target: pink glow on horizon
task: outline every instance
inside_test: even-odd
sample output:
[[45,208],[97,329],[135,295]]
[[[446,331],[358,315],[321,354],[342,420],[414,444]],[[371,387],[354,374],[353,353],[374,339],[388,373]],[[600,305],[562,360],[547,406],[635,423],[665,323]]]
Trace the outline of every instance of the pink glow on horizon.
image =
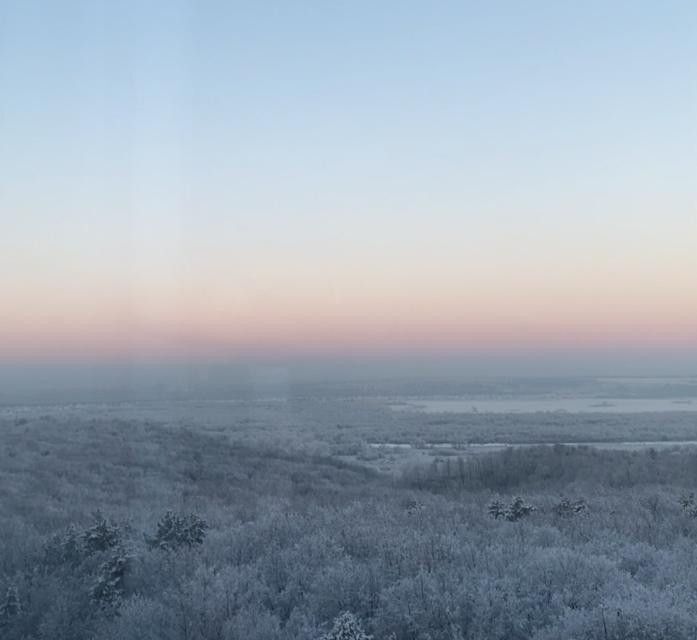
[[152,326],[133,324],[85,324],[81,327],[27,327],[10,332],[4,329],[0,335],[0,358],[29,360],[78,357],[111,358],[148,357],[208,357],[218,355],[233,357],[275,357],[337,355],[356,353],[369,354],[413,354],[478,349],[503,350],[561,348],[576,350],[621,347],[697,347],[697,328],[694,324],[647,318],[628,326],[617,322],[570,323],[536,322],[439,321],[434,318],[413,319],[407,322],[394,317],[364,318],[359,321],[339,317],[317,318],[312,323],[279,317],[273,321],[267,319],[221,322],[203,327],[201,323],[175,323]]
[[333,354],[383,354],[443,352],[472,349],[567,348],[579,350],[620,346],[697,347],[697,295],[693,291],[692,256],[684,256],[669,268],[652,270],[637,259],[620,271],[596,263],[597,271],[588,273],[580,264],[562,264],[556,269],[529,264],[527,270],[508,263],[497,271],[476,271],[467,265],[417,264],[403,260],[401,269],[376,263],[327,267],[327,273],[288,257],[287,268],[270,262],[265,270],[251,270],[236,281],[224,274],[236,272],[221,268],[157,280],[138,280],[81,271],[80,278],[58,288],[50,278],[25,279],[22,285],[5,291],[0,327],[0,359],[125,358],[152,357],[275,357]]

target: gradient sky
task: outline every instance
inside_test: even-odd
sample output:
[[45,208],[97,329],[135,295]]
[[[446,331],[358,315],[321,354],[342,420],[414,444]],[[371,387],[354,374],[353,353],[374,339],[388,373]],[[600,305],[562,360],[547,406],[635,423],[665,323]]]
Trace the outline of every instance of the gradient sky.
[[98,2],[3,0],[0,13],[0,360],[16,362],[180,357],[271,358],[324,355],[448,353],[471,350],[559,349],[575,351],[646,348],[654,353],[697,352],[697,2],[361,2]]

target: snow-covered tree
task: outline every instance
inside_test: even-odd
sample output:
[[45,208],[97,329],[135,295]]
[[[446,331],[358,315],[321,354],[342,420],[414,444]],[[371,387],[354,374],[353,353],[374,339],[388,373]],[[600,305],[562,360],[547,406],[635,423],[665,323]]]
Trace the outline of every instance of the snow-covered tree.
[[505,504],[499,499],[494,499],[489,503],[488,508],[488,512],[493,519],[498,519],[505,516],[506,510]]
[[17,588],[12,585],[8,587],[4,600],[0,604],[0,626],[7,624],[20,613],[21,609],[19,597]]
[[501,500],[497,499],[491,501],[488,507],[488,513],[495,519],[503,518],[512,522],[517,521],[529,515],[536,510],[535,507],[527,503],[520,497],[515,497],[508,507]]
[[365,633],[358,618],[352,612],[344,612],[335,618],[331,631],[323,635],[319,640],[371,640],[373,637]]
[[82,537],[86,553],[89,555],[96,552],[102,552],[116,547],[120,540],[121,536],[121,532],[119,527],[114,521],[107,521],[99,511],[94,513],[94,524],[85,530]]
[[697,518],[697,503],[695,499],[695,494],[691,492],[690,494],[686,494],[681,496],[680,501],[681,507],[685,514],[692,518]]
[[559,516],[567,518],[587,511],[588,506],[585,500],[583,498],[572,502],[569,498],[563,497],[553,508],[554,513]]
[[506,519],[510,521],[517,521],[529,515],[535,511],[535,507],[525,502],[522,498],[518,496],[512,501],[505,514]]
[[115,607],[119,605],[124,591],[124,582],[125,576],[128,566],[128,557],[123,549],[118,548],[111,557],[100,565],[97,580],[90,592],[90,596],[93,601],[103,607]]
[[180,516],[169,510],[158,523],[155,535],[147,540],[150,547],[170,551],[182,547],[191,547],[202,544],[208,527],[207,523],[196,515]]

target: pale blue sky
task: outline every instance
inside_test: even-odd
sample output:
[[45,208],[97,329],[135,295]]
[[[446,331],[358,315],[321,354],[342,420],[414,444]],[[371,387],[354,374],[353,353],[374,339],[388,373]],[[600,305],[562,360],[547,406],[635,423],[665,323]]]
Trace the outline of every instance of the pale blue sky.
[[[520,323],[553,306],[563,282],[588,294],[599,281],[633,291],[650,277],[643,300],[637,293],[611,323],[665,302],[659,295],[668,280],[667,303],[679,328],[690,324],[697,306],[688,287],[697,252],[697,2],[34,2],[5,0],[0,6],[0,205],[2,212],[0,292],[18,308],[48,306],[48,318],[60,318],[70,334],[70,313],[93,313],[98,326],[100,309],[127,303],[154,325],[186,301],[172,301],[181,282],[227,300],[225,310],[210,308],[225,321],[232,305],[243,299],[248,317],[279,309],[278,288],[291,289],[299,304],[315,309],[342,299],[367,310],[372,299],[361,294],[376,272],[375,297],[384,289],[418,306],[426,290],[442,288],[442,296],[467,297],[477,279],[494,294],[491,313],[499,323]],[[508,311],[502,300],[520,290],[520,271],[529,272],[530,308],[522,295]],[[26,318],[18,311],[6,322],[20,326]],[[670,318],[655,319],[663,328]]]

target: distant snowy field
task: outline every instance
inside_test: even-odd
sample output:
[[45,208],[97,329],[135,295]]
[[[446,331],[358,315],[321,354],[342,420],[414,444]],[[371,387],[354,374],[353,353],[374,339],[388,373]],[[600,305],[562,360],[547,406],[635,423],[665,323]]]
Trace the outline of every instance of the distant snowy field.
[[572,398],[553,398],[531,399],[522,398],[487,400],[464,398],[412,400],[390,406],[401,411],[405,409],[418,410],[428,413],[491,413],[504,414],[550,412],[581,413],[591,412],[600,413],[633,413],[687,411],[697,411],[697,398]]
[[420,394],[395,398],[390,407],[394,410],[418,411],[431,414],[449,413],[454,414],[482,413],[486,414],[579,413],[625,414],[679,412],[697,412],[697,377],[605,377],[600,378],[572,381],[565,385],[560,381],[530,381],[518,386],[502,383],[489,385],[488,393],[434,394]]

